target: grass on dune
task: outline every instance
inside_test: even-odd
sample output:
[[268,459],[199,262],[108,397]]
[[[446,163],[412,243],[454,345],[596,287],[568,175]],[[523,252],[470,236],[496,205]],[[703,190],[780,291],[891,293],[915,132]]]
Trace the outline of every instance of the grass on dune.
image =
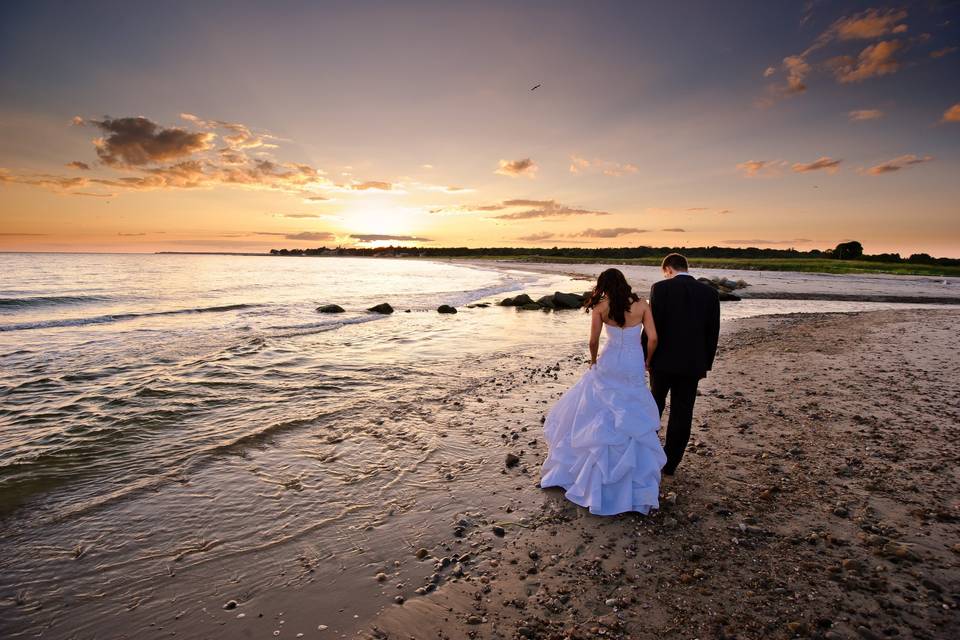
[[[852,260],[785,258],[703,258],[689,257],[691,268],[720,268],[748,270],[786,271],[840,274],[883,274],[937,276],[949,276],[960,277],[960,267],[906,263],[893,263]],[[540,262],[574,264],[619,264],[659,266],[661,258],[602,259],[576,258],[553,256],[531,255],[506,257],[500,256],[469,256],[473,258],[507,260],[522,262]]]

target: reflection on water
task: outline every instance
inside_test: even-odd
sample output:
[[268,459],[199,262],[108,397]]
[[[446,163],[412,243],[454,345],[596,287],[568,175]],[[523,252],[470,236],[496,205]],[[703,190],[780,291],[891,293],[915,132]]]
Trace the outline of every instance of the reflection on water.
[[[78,599],[95,608],[100,596],[122,594],[172,571],[242,557],[244,568],[266,572],[274,549],[293,543],[308,545],[319,564],[350,552],[354,533],[410,510],[437,485],[435,475],[419,473],[425,464],[459,473],[472,443],[468,425],[437,421],[438,411],[487,379],[585,350],[586,317],[579,312],[520,312],[510,308],[464,308],[465,303],[523,289],[535,297],[558,290],[584,291],[588,283],[557,276],[480,269],[421,261],[200,256],[28,256],[0,256],[0,267],[11,276],[0,290],[0,488],[0,589],[4,598],[27,588],[39,601]],[[775,313],[869,310],[888,304],[754,300],[722,305],[725,319]],[[314,307],[325,301],[342,305],[348,312],[334,316],[317,314]],[[383,300],[399,310],[386,318],[362,310]],[[460,306],[460,313],[449,317],[434,312],[441,302]],[[17,614],[36,621],[46,614],[19,608]]]

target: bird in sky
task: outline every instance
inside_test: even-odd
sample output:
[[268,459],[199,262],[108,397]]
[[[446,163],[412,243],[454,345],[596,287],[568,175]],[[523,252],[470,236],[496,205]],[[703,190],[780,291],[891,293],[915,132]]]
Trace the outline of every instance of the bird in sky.
[[529,90],[533,91],[540,87],[541,85],[542,84],[538,83]]

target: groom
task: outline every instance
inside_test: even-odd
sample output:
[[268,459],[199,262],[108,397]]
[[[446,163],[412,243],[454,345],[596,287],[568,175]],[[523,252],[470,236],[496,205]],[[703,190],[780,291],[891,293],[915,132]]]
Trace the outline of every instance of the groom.
[[668,393],[671,397],[671,407],[664,448],[668,460],[662,470],[665,475],[672,476],[681,460],[689,439],[698,383],[712,367],[718,343],[720,315],[718,294],[713,288],[698,281],[688,273],[688,261],[683,255],[672,253],[664,258],[661,266],[665,279],[652,285],[649,299],[658,337],[658,343],[650,364],[651,391],[662,417]]

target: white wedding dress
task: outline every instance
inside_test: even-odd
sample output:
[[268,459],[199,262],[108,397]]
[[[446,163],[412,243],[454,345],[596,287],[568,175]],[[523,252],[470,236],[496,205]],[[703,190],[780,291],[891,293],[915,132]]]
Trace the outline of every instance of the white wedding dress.
[[610,515],[633,511],[645,514],[658,507],[660,470],[667,461],[658,436],[660,419],[657,407],[645,380],[645,364],[640,340],[641,326],[623,328],[606,325],[607,340],[595,366],[586,372],[557,402],[547,415],[544,428],[549,451],[541,470],[541,487],[563,487],[568,499],[597,515]]

